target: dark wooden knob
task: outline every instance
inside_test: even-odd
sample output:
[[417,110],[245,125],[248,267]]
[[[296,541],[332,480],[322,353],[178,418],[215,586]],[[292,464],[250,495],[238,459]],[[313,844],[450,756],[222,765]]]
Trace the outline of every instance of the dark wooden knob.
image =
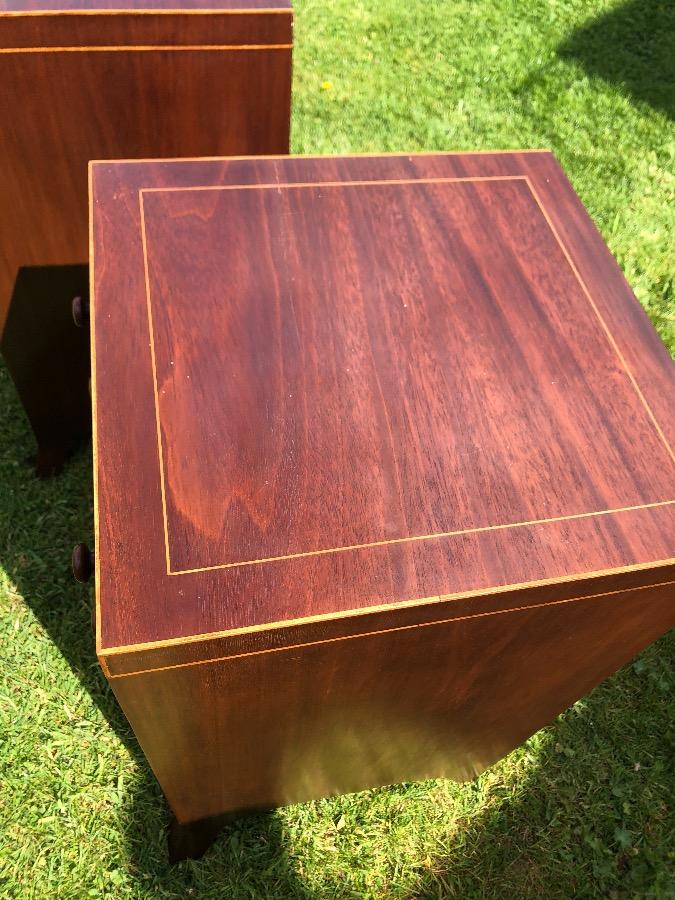
[[94,556],[85,543],[79,543],[74,548],[72,554],[72,569],[75,579],[81,583],[85,583],[89,581],[94,571]]
[[80,296],[75,296],[72,301],[71,306],[72,317],[75,325],[79,328],[83,328],[87,325],[89,316],[88,301]]

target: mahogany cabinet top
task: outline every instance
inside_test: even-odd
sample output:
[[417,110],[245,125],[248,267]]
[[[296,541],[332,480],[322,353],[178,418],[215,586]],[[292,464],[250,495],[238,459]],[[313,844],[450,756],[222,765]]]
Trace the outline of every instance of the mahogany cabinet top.
[[111,671],[136,670],[214,655],[249,652],[544,602],[553,602],[672,579],[675,568],[675,379],[673,363],[554,157],[546,150],[493,153],[92,163],[90,174],[98,651]]

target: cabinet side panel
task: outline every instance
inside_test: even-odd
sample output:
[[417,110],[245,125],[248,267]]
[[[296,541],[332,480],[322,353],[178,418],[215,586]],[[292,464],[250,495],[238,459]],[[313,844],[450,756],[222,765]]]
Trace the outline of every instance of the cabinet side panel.
[[185,822],[224,812],[276,806],[398,781],[443,776],[459,780],[470,779],[510,751],[675,624],[675,587],[669,584],[537,609],[528,609],[401,632],[386,633],[253,656],[112,678],[112,686],[178,819]]
[[104,10],[93,16],[91,10],[66,14],[0,16],[0,47],[5,54],[19,48],[53,48],[62,47],[182,45],[268,45],[292,43],[292,14],[290,10],[227,13],[214,11],[210,14],[191,14],[185,8],[157,12],[105,14]]
[[87,263],[87,163],[91,159],[288,153],[289,145],[291,49],[208,49],[118,50],[0,54],[0,196],[2,200],[0,223],[0,329],[3,325],[17,269],[21,266]]

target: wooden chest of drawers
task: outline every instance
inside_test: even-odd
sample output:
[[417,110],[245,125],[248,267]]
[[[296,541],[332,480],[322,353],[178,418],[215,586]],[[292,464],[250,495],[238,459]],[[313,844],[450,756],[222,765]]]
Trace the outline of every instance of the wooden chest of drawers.
[[95,442],[97,647],[100,660],[180,823],[426,775],[471,778],[528,737],[675,622],[674,374],[671,360],[551,153],[532,152],[333,158],[96,163],[91,168],[92,343]]

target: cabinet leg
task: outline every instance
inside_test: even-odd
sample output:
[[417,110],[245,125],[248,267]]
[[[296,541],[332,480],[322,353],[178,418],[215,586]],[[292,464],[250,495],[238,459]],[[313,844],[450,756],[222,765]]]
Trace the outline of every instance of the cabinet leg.
[[71,452],[70,448],[64,445],[53,446],[39,445],[35,456],[30,458],[30,462],[34,465],[36,475],[40,478],[47,478],[57,474],[62,470],[63,466]]
[[[85,319],[88,294],[88,267],[84,265],[26,267],[19,270],[0,342],[0,349],[37,441],[36,472],[43,477],[58,473],[70,454],[90,436],[91,423],[89,330]],[[81,328],[73,320],[75,310],[73,301],[77,296],[83,299],[79,306]]]
[[172,814],[168,835],[168,844],[169,862],[173,864],[188,859],[197,859],[202,857],[215,841],[223,827],[238,818],[237,814],[225,814],[207,818],[184,824],[179,823]]

